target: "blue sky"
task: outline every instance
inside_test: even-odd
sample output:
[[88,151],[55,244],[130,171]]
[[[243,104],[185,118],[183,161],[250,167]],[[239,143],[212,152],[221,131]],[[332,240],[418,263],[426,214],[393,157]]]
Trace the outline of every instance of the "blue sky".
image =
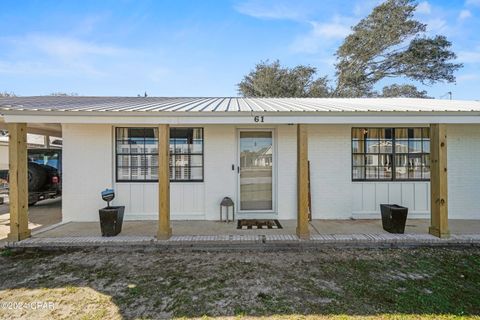
[[[334,52],[352,26],[369,13],[379,1],[258,0],[146,1],[109,0],[97,1],[55,1],[41,0],[33,1],[3,0],[0,15],[0,91],[14,92],[18,95],[43,95],[55,92],[73,92],[83,95],[111,95],[134,96],[145,91],[151,96],[237,96],[236,84],[261,60],[278,59],[285,65],[307,64],[318,68],[319,75],[327,74],[334,78]],[[428,24],[428,34],[444,34],[451,40],[459,61],[466,65],[458,72],[456,84],[438,84],[424,88],[435,98],[445,97],[445,92],[452,91],[454,99],[480,99],[480,0],[447,1],[420,1],[417,14],[419,20]],[[406,83],[405,78],[381,83]]]

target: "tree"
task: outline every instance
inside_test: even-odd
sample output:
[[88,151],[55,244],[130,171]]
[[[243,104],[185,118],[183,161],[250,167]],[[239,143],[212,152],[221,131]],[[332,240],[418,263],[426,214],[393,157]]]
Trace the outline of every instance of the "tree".
[[425,35],[426,25],[412,19],[417,6],[413,0],[388,0],[373,9],[371,13],[352,28],[352,33],[348,35],[336,53],[337,59],[336,68],[337,84],[334,94],[338,96],[356,97],[373,95],[373,86],[383,79],[393,77],[404,77],[418,81],[423,84],[432,84],[439,81],[455,82],[454,72],[463,66],[452,62],[456,57],[455,53],[450,50],[451,44],[444,36],[438,35],[430,38]]
[[247,97],[325,97],[330,95],[330,91],[329,82],[327,76],[315,78],[316,72],[316,68],[302,65],[292,68],[282,67],[279,61],[277,60],[271,63],[267,61],[263,61],[257,64],[253,70],[238,84],[238,90],[241,95]]
[[324,97],[329,96],[346,97],[411,96],[428,98],[426,91],[419,91],[414,85],[397,85],[385,87],[381,95],[374,91],[374,87],[383,79],[403,77],[427,85],[442,81],[455,82],[454,72],[461,68],[462,64],[452,62],[457,56],[450,50],[451,44],[444,36],[438,35],[431,37],[426,36],[426,25],[414,19],[414,13],[418,4],[413,0],[387,0],[373,9],[371,13],[352,28],[352,33],[346,37],[343,43],[336,52],[336,88],[332,89],[326,76],[314,79],[317,70],[313,67],[301,65],[291,69],[281,67],[277,59],[274,63],[260,62],[238,85],[239,94],[251,97]]
[[14,97],[16,96],[13,92],[9,92],[3,91],[5,92],[0,92],[0,97]]
[[421,98],[430,99],[433,97],[428,96],[427,91],[424,90],[420,91],[413,85],[404,84],[402,85],[394,84],[392,85],[383,87],[381,97],[394,97],[417,98]]

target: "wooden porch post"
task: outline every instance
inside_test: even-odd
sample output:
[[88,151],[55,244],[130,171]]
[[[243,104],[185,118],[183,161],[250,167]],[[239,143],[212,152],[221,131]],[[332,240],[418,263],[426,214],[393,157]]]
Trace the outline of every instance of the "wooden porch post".
[[309,239],[310,237],[308,217],[309,210],[308,209],[308,138],[307,126],[304,124],[298,124],[297,127],[297,227],[296,232],[298,237],[302,239]]
[[10,229],[8,236],[8,241],[19,241],[30,237],[31,232],[28,228],[28,177],[27,154],[27,123],[12,123],[7,126],[9,133],[9,173]]
[[447,159],[447,129],[445,124],[431,124],[430,127],[430,162],[431,180],[430,184],[431,192],[431,225],[428,232],[433,235],[441,238],[449,236],[448,223],[448,202]]
[[158,175],[159,179],[158,183],[159,197],[159,213],[158,226],[157,239],[164,240],[169,239],[173,233],[170,224],[170,194],[169,159],[169,124],[163,124],[158,126]]

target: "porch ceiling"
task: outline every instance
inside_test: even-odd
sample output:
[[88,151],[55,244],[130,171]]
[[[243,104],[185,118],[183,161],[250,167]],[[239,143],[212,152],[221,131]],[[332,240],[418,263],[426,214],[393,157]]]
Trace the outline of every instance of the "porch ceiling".
[[[58,137],[62,137],[62,129],[60,124],[56,123],[28,123],[27,126],[27,132],[29,133],[42,135],[46,135]],[[7,130],[7,125],[4,121],[3,117],[0,117],[0,130]]]

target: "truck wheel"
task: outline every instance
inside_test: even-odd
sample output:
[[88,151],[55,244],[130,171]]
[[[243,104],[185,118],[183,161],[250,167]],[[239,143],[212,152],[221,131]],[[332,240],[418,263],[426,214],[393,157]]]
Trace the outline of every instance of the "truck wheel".
[[47,173],[45,169],[40,165],[36,163],[32,162],[28,162],[28,187],[29,191],[37,191],[41,189],[45,184],[47,179]]

